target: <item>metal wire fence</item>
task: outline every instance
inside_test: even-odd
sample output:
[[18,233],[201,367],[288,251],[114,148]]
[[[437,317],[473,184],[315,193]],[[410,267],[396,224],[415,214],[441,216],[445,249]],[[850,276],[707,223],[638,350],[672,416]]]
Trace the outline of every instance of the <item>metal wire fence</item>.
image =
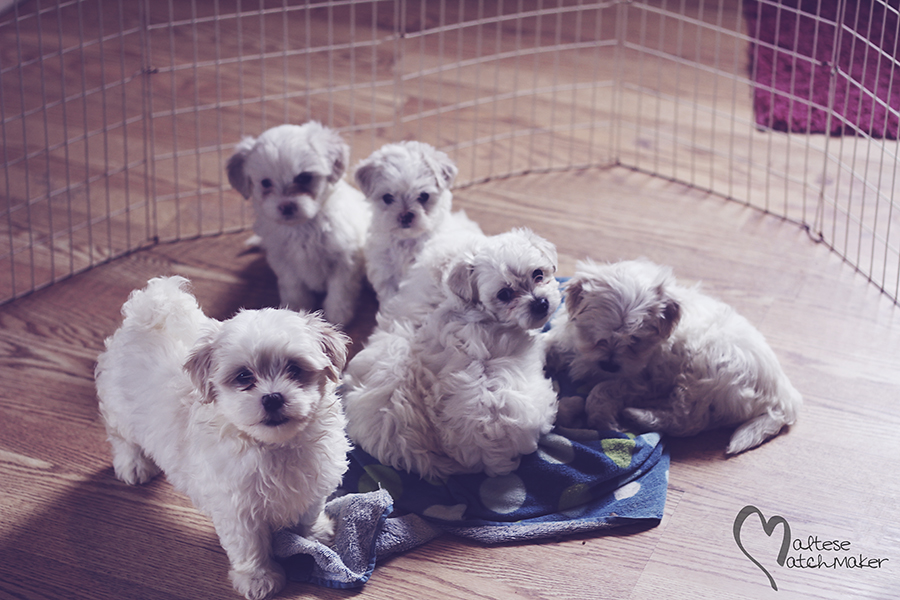
[[[895,85],[897,1],[703,0],[440,0],[329,1],[247,0],[33,0],[14,4],[0,16],[0,121],[3,152],[0,171],[0,301],[4,303],[147,245],[241,230],[253,220],[246,202],[228,186],[223,167],[236,141],[277,124],[317,119],[339,130],[351,146],[353,163],[387,141],[417,138],[447,150],[460,166],[460,186],[521,174],[618,165],[675,180],[745,203],[798,223],[833,249],[896,302],[900,294],[900,208],[896,199],[897,121],[900,85]],[[831,129],[823,136],[809,126],[822,113]],[[837,102],[852,95],[865,110]],[[830,62],[808,49],[830,49]],[[788,119],[777,116],[785,102]]]

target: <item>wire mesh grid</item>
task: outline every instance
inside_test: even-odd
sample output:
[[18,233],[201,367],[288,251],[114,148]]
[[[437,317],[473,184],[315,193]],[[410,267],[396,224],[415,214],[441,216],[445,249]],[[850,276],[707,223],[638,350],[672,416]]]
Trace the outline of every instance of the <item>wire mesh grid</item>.
[[[900,206],[896,203],[899,84],[894,84],[898,31],[897,0],[745,0],[607,0],[384,0],[380,1],[198,0],[33,0],[12,5],[0,18],[0,122],[2,126],[0,302],[6,302],[104,262],[155,243],[246,229],[253,219],[247,203],[228,186],[223,167],[236,142],[276,124],[317,119],[339,130],[351,147],[354,163],[382,144],[400,139],[422,139],[448,152],[460,166],[460,187],[516,174],[619,165],[668,178],[745,203],[802,225],[897,302],[900,295]],[[825,134],[813,132],[823,119]]]

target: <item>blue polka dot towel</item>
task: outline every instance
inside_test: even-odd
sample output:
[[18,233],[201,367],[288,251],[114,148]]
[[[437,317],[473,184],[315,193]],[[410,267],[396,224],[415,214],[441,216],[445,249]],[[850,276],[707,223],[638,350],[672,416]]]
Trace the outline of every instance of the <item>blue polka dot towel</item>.
[[637,522],[658,523],[662,516],[666,496],[669,461],[658,433],[641,435],[558,428],[542,438],[536,452],[523,458],[518,469],[507,476],[489,477],[483,474],[455,475],[444,481],[426,481],[417,476],[383,465],[359,449],[351,451],[351,465],[342,486],[350,492],[368,492],[382,488],[392,495],[395,512],[416,514],[442,530],[487,543],[528,540],[601,529]]
[[558,428],[541,440],[538,451],[522,458],[519,468],[510,475],[492,478],[482,474],[452,476],[445,481],[431,482],[383,465],[358,448],[350,452],[350,467],[342,484],[346,494],[330,501],[325,509],[336,522],[336,539],[331,547],[304,539],[284,529],[275,535],[275,552],[291,579],[336,588],[360,588],[371,576],[378,559],[417,547],[446,532],[491,544],[532,540],[607,529],[629,524],[657,525],[663,516],[668,481],[669,457],[657,433],[640,435]]

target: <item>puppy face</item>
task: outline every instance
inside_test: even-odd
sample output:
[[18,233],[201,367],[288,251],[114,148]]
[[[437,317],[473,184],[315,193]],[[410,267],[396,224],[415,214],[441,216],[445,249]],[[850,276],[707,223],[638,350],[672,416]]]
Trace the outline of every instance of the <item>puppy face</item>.
[[420,142],[403,142],[395,144],[388,144],[375,152],[357,167],[355,178],[362,191],[375,207],[374,221],[381,229],[400,239],[412,239],[435,230],[439,224],[450,211],[452,196],[449,190],[457,174],[457,168],[446,154]]
[[269,129],[257,138],[246,138],[237,147],[227,166],[228,182],[246,198],[252,198],[258,215],[268,220],[288,224],[302,223],[316,216],[330,187],[342,177],[349,157],[349,148],[336,132],[316,122],[309,122],[303,125],[282,125]]
[[680,306],[668,293],[668,288],[672,283],[672,275],[670,270],[642,260],[600,265],[588,261],[579,262],[574,276],[566,287],[566,303],[570,324],[575,327],[575,345],[580,355],[579,362],[591,366],[600,377],[635,375],[645,367],[652,353],[672,333],[680,316]]
[[447,282],[451,291],[468,304],[481,306],[499,322],[526,330],[542,327],[558,307],[560,302],[559,287],[554,277],[557,267],[557,255],[555,246],[526,229],[516,229],[510,232],[488,238],[475,254],[455,266],[450,272]]
[[203,401],[214,403],[219,414],[241,431],[259,442],[277,444],[290,441],[302,431],[314,416],[322,401],[336,401],[328,392],[329,385],[337,381],[345,363],[348,339],[318,316],[284,310],[264,309],[257,311],[244,311],[227,321],[198,344],[185,366]]

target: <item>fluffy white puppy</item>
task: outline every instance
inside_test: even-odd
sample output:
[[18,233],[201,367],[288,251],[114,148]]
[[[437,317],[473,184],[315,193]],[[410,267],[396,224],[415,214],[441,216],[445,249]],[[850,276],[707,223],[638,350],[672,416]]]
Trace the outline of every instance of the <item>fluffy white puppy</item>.
[[230,575],[235,590],[249,599],[266,598],[284,587],[284,572],[271,556],[272,531],[289,526],[302,535],[327,542],[334,527],[323,511],[324,501],[338,486],[347,467],[348,441],[344,433],[345,419],[335,389],[346,358],[348,339],[317,315],[276,309],[243,311],[224,323],[205,317],[182,277],[151,279],[145,289],[134,291],[123,307],[124,323],[106,342],[106,350],[99,357],[95,375],[101,413],[105,421],[116,477],[129,484],[146,483],[162,470],[175,488],[187,494],[198,508],[210,516],[231,564]]
[[643,428],[686,437],[710,428],[737,426],[726,451],[731,454],[753,448],[794,422],[803,399],[792,386],[762,334],[729,306],[702,293],[695,287],[679,286],[670,269],[644,260],[602,264],[586,261],[578,263],[575,276],[566,284],[566,310],[559,313],[548,336],[548,370],[567,371],[572,379],[593,386],[583,403],[578,397],[560,399],[560,424],[572,424],[583,409],[589,425],[596,428],[617,428],[620,413]]
[[444,243],[459,244],[461,239],[473,235],[482,235],[479,226],[467,218],[463,211],[451,212],[452,194],[450,189],[459,170],[447,155],[427,144],[415,140],[385,145],[357,165],[355,178],[360,188],[373,206],[372,226],[365,247],[367,276],[382,304],[396,293],[402,280],[427,245]]
[[351,360],[346,373],[344,399],[350,438],[383,463],[434,480],[453,474],[483,471],[492,476],[508,474],[518,466],[521,456],[535,451],[540,436],[551,430],[556,408],[556,394],[543,373],[544,348],[538,333],[559,305],[561,295],[554,277],[557,260],[554,246],[526,229],[520,229],[486,239],[454,266],[446,277],[443,300],[419,325],[409,320],[396,321],[376,330],[363,350]]
[[257,138],[248,137],[239,143],[227,164],[227,173],[230,184],[246,198],[252,199],[256,217],[254,228],[271,268],[277,276],[281,304],[295,310],[317,308],[321,299],[325,317],[334,324],[346,324],[352,319],[365,273],[363,250],[371,217],[371,208],[359,191],[342,179],[349,157],[349,148],[336,131],[312,121],[301,125],[282,125],[269,129]]

